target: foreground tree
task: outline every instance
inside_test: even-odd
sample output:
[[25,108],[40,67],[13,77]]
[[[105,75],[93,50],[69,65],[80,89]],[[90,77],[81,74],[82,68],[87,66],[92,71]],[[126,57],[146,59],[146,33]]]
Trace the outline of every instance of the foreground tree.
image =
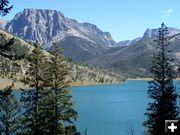
[[42,121],[41,115],[40,115],[43,102],[42,104],[43,97],[44,98],[42,94],[44,89],[43,82],[43,65],[45,56],[44,56],[43,52],[38,43],[35,43],[34,45],[34,49],[31,54],[29,58],[29,64],[28,68],[26,72],[26,80],[25,78],[26,84],[28,84],[31,89],[29,90],[23,90],[21,98],[22,106],[24,110],[25,110],[21,116],[21,124],[22,122],[21,131],[20,129],[21,134],[28,134],[37,135],[44,134],[43,131],[43,129],[45,129],[44,125],[41,123]]
[[149,98],[151,98],[151,102],[148,104],[147,113],[144,115],[147,115],[147,119],[144,124],[147,128],[148,131],[147,131],[149,135],[160,135],[164,133],[165,129],[165,120],[173,120],[177,119],[178,115],[177,98],[176,88],[175,87],[173,83],[173,80],[175,76],[174,71],[173,60],[168,57],[169,52],[167,48],[168,44],[169,44],[167,34],[168,36],[168,30],[166,26],[165,26],[163,22],[160,29],[159,27],[159,33],[157,41],[157,48],[156,52],[153,57],[153,65],[151,71],[154,76],[154,77],[153,81],[149,81],[149,85],[148,92]]
[[[50,60],[48,71],[46,71],[50,74],[46,77],[47,83],[51,89],[52,92],[54,97],[54,116],[52,120],[53,120],[53,127],[54,135],[60,135],[58,134],[65,135],[63,134],[72,135],[77,134],[75,126],[73,123],[77,116],[77,113],[74,108],[74,103],[70,94],[70,83],[67,77],[68,77],[69,73],[69,69],[65,60],[63,56],[61,55],[59,55],[63,52],[61,51],[58,43],[54,43],[53,45],[52,52],[52,56]],[[69,124],[70,122],[70,126]]]
[[13,7],[14,6],[9,6],[9,0],[0,0],[0,15],[3,16],[4,16],[10,12]]
[[0,133],[3,134],[8,135],[15,134],[15,133],[18,129],[17,123],[18,124],[16,121],[17,121],[17,117],[20,109],[18,102],[16,99],[16,98],[12,93],[12,89],[11,87],[7,87],[0,91]]
[[63,57],[59,55],[60,51],[56,44],[52,54],[45,57],[42,49],[41,49],[39,44],[36,43],[34,46],[35,47],[30,56],[29,61],[29,65],[26,74],[25,83],[29,85],[31,89],[29,90],[23,90],[22,94],[21,99],[22,104],[25,111],[23,113],[20,120],[22,124],[19,134],[26,135],[26,134],[37,135],[50,135],[48,134],[57,135],[73,135],[76,133],[76,129],[73,123],[73,119],[75,119],[77,115],[74,109],[72,98],[70,95],[69,85],[69,81],[67,80],[68,70],[66,63]]
[[[8,135],[15,134],[18,129],[18,125],[17,121],[19,112],[20,110],[20,106],[16,98],[12,93],[14,81],[13,80],[12,85],[0,90],[0,133],[3,134]],[[15,74],[14,62],[11,63],[10,59],[11,58],[13,58],[9,56],[11,55],[7,55],[7,51],[8,51],[10,46],[13,45],[14,41],[14,38],[13,38],[8,41],[5,41],[1,40],[0,47],[0,52],[1,58],[0,65],[1,63],[0,71],[1,69],[0,76],[4,77],[8,77],[8,73],[12,73],[10,78],[14,78]],[[7,59],[8,57],[10,60],[8,60]]]

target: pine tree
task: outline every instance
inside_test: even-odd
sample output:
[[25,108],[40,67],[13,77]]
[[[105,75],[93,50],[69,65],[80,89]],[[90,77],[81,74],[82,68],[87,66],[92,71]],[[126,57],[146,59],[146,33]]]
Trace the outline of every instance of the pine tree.
[[[12,82],[12,85],[5,88],[1,90],[0,91],[0,133],[3,134],[7,135],[14,134],[16,133],[19,127],[17,122],[18,116],[20,110],[20,106],[16,98],[12,93],[13,83],[15,82]],[[5,54],[9,47],[10,46],[14,43],[14,39],[11,39],[11,40],[3,44],[0,44],[0,54],[2,59],[1,60],[1,67],[2,73],[1,71],[0,76],[5,77],[7,77],[9,71],[10,72],[14,74],[11,74],[11,77],[14,78],[15,72],[14,68],[11,68],[12,65],[9,59],[8,61],[6,58],[10,58]],[[4,56],[3,54],[4,52]]]
[[28,68],[26,72],[26,84],[28,84],[31,89],[29,90],[23,90],[21,98],[21,101],[23,105],[24,110],[25,110],[21,117],[22,126],[22,130],[20,130],[21,134],[27,134],[38,135],[43,134],[43,129],[46,127],[43,127],[42,119],[40,113],[42,112],[43,104],[42,99],[43,101],[44,96],[42,93],[44,92],[43,70],[43,65],[45,56],[44,55],[42,49],[41,49],[39,44],[36,42],[34,45],[34,49],[31,54],[29,58],[29,64]]
[[10,12],[13,7],[14,6],[8,6],[9,4],[9,0],[0,0],[0,15],[3,16],[4,16]]
[[[76,133],[75,126],[73,123],[77,116],[77,113],[74,108],[74,103],[70,94],[70,83],[67,77],[69,74],[69,69],[66,62],[64,58],[61,54],[62,52],[59,46],[58,42],[53,44],[52,55],[51,60],[50,58],[49,70],[48,68],[49,73],[48,77],[46,79],[48,82],[52,92],[53,92],[54,98],[54,117],[52,122],[53,122],[54,127],[53,132],[54,130],[54,135],[59,135],[59,134],[63,135],[68,133],[68,135],[73,135]],[[70,125],[68,124],[69,122],[70,124]]]
[[11,40],[6,40],[2,39],[0,45],[0,56],[1,54],[0,58],[1,56],[0,62],[0,66],[1,72],[0,76],[4,78],[4,77],[8,77],[8,73],[9,73],[11,69],[10,67],[12,66],[10,60],[12,60],[13,57],[7,52],[10,50],[10,46],[12,46],[14,42],[14,38],[9,39]]
[[17,124],[16,120],[17,121],[18,114],[20,110],[20,107],[17,100],[16,101],[16,97],[12,94],[12,87],[7,87],[0,91],[0,133],[3,134],[8,135],[15,134],[18,128]]
[[178,115],[177,102],[177,97],[176,88],[173,83],[173,80],[175,76],[174,72],[173,59],[169,58],[168,44],[169,46],[168,37],[168,29],[163,22],[160,29],[159,27],[159,33],[157,41],[157,48],[156,52],[153,57],[153,65],[151,71],[154,76],[154,77],[153,81],[149,81],[149,85],[148,92],[149,98],[151,98],[151,102],[148,104],[146,116],[147,116],[147,119],[144,124],[147,128],[147,130],[148,134],[153,135],[160,135],[164,133],[165,131],[165,120],[172,120],[177,119]]

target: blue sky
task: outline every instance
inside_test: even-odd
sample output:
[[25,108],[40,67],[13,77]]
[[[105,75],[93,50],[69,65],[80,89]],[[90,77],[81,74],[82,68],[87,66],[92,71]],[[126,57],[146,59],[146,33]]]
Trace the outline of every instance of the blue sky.
[[165,22],[166,26],[180,28],[180,10],[179,6],[180,4],[180,0],[10,0],[10,3],[14,5],[14,7],[10,14],[4,17],[4,19],[9,19],[13,18],[15,14],[21,11],[25,8],[54,9],[60,11],[67,17],[70,18],[75,19],[80,22],[87,22],[92,23],[96,25],[104,31],[110,32],[113,38],[117,41],[129,39],[133,39],[137,37],[142,36],[146,28],[155,28],[159,27],[162,22]]

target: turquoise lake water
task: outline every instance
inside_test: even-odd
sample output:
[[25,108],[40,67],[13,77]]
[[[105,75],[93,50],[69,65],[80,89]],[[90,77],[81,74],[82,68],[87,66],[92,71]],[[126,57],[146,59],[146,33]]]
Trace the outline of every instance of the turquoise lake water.
[[[129,135],[129,128],[136,130],[134,135],[141,135],[145,129],[142,124],[146,118],[144,115],[145,114],[148,102],[147,91],[148,84],[147,81],[141,80],[129,80],[124,83],[108,85],[85,86],[73,87],[71,88],[73,97],[76,104],[76,109],[78,113],[78,118],[76,122],[77,127],[79,132],[84,132],[86,128],[88,135]],[[19,99],[20,96],[20,92],[14,92]],[[175,83],[177,86],[177,81]]]
[[79,117],[77,123],[78,128],[82,133],[86,128],[89,135],[128,135],[129,131],[128,128],[134,128],[135,132],[135,135],[139,135],[146,129],[141,125],[145,119],[144,113],[146,112],[147,102],[147,88],[148,84],[147,81],[132,81],[130,80],[120,84],[104,85],[90,86],[72,87],[72,94],[76,103],[76,108],[79,114]]

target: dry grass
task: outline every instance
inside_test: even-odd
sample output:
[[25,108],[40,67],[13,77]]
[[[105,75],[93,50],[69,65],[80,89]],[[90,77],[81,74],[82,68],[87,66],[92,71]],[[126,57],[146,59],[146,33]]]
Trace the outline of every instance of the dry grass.
[[[83,83],[80,81],[76,81],[78,82],[73,82],[72,81],[71,86],[82,86],[91,85],[95,85],[108,84],[113,84],[111,83],[97,83],[89,81],[84,81]],[[120,83],[122,83],[121,81]],[[115,83],[114,82],[114,84],[115,84]]]
[[[75,86],[90,85],[94,85],[105,84],[105,83],[97,83],[88,81],[84,81],[83,83],[80,81],[76,82],[72,82],[71,85],[71,86]],[[0,78],[0,89],[2,89],[8,86],[11,86],[13,81],[14,80],[8,79]],[[22,82],[18,81],[17,80],[14,84],[14,89],[16,89],[23,88],[28,89],[28,86],[25,86]],[[106,83],[106,85],[107,84],[109,83]]]
[[[14,80],[8,79],[0,78],[0,89],[2,89],[8,86],[11,86],[13,81]],[[18,81],[14,83],[14,89],[24,88],[28,88],[28,86],[26,86],[22,83],[19,81]]]

